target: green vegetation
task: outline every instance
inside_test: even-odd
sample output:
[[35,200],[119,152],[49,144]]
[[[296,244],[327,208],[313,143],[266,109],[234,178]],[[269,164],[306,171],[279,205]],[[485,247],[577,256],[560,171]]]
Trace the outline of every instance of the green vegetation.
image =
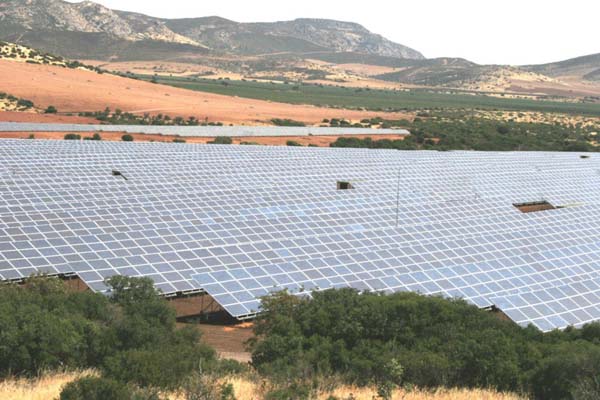
[[233,142],[232,138],[230,137],[222,136],[218,136],[212,141],[208,141],[207,144],[232,144]]
[[95,133],[91,136],[89,136],[83,137],[83,140],[92,141],[101,141],[102,139],[99,133]]
[[234,399],[233,388],[219,379],[232,374],[247,374],[252,381],[263,378],[268,390],[265,399],[312,399],[318,389],[345,383],[376,386],[381,399],[387,399],[395,388],[416,385],[423,388],[449,387],[470,388],[491,388],[522,393],[544,400],[566,399],[579,400],[597,398],[600,394],[597,373],[600,368],[600,323],[590,324],[580,329],[568,329],[544,334],[532,327],[523,328],[460,300],[452,300],[409,293],[384,294],[362,293],[349,289],[314,292],[311,299],[280,292],[263,299],[264,312],[257,317],[254,326],[255,337],[250,342],[254,371],[235,362],[218,360],[213,350],[199,341],[199,331],[190,327],[176,329],[175,312],[157,292],[151,280],[116,276],[107,280],[111,296],[69,290],[59,278],[33,277],[21,285],[7,284],[0,287],[0,378],[11,376],[36,376],[40,371],[89,368],[99,371],[100,377],[86,377],[65,386],[60,400],[99,399],[162,399],[160,392],[177,390],[187,399]]
[[79,134],[69,133],[64,135],[64,140],[81,140],[81,136]]
[[112,288],[110,298],[90,292],[79,293],[68,290],[60,280],[52,278],[33,278],[23,285],[9,284],[0,287],[0,378],[13,374],[33,376],[42,371],[63,368],[98,368],[106,378],[143,387],[175,388],[179,386],[201,364],[205,371],[217,371],[221,368],[213,350],[199,342],[199,332],[194,329],[176,329],[174,311],[156,291],[151,280],[120,277],[113,277],[106,282]]
[[255,338],[251,343],[253,364],[260,373],[274,380],[299,387],[309,388],[326,377],[337,376],[344,382],[362,385],[376,385],[383,398],[395,387],[415,385],[426,388],[445,387],[493,387],[502,390],[527,393],[540,400],[581,399],[576,395],[584,389],[598,398],[597,372],[600,368],[600,324],[591,324],[579,330],[571,329],[544,334],[532,327],[524,329],[461,300],[449,300],[438,297],[426,297],[413,293],[398,293],[390,295],[359,292],[349,289],[312,292],[313,300],[282,293],[263,299],[264,312],[255,321]]
[[[228,81],[227,85],[220,84],[223,81],[195,78],[157,76],[157,83],[193,90],[294,104],[309,104],[327,107],[358,109],[366,109],[376,111],[404,111],[426,109],[446,110],[475,109],[553,112],[586,115],[600,115],[600,104],[541,101],[525,99],[510,99],[491,96],[456,93],[448,93],[423,89],[404,91],[347,88],[304,83],[298,86],[272,83],[241,81]],[[151,80],[153,76],[137,75],[140,79]]]
[[47,114],[56,114],[58,112],[55,106],[51,105],[49,106],[48,106],[44,112]]
[[34,103],[32,101],[25,99],[19,98],[15,96],[8,94],[4,92],[0,92],[0,100],[6,100],[10,103],[15,103],[17,112],[18,111],[24,111],[30,109],[34,107]]
[[181,138],[174,138],[172,142],[175,143],[186,143],[186,140]]
[[283,119],[275,118],[270,121],[275,125],[278,126],[297,127],[301,127],[306,126],[305,123],[299,121],[295,121],[290,119]]
[[85,377],[73,382],[68,383],[63,389],[60,396],[60,400],[104,400],[108,399],[113,400],[131,400],[131,393],[125,384],[109,379],[103,378]]
[[381,121],[382,124],[400,124],[407,127],[412,133],[405,138],[396,140],[367,138],[363,139],[347,136],[338,138],[330,147],[380,148],[387,149],[414,150],[418,149],[433,150],[469,150],[492,151],[513,151],[517,150],[542,151],[598,151],[596,147],[589,143],[595,139],[592,135],[592,128],[536,123],[502,122],[465,116],[456,116],[452,118],[438,117],[424,119],[418,118],[411,124],[406,121]]
[[291,140],[288,140],[286,143],[287,146],[291,146],[300,147],[303,145],[299,143],[299,142]]
[[206,121],[201,123],[196,117],[191,116],[186,119],[182,117],[171,117],[168,115],[160,113],[156,115],[151,115],[147,113],[143,115],[138,115],[130,113],[117,109],[113,112],[108,106],[104,111],[86,112],[79,113],[79,116],[94,118],[103,123],[121,125],[132,125],[187,126],[196,126],[200,125],[205,126],[222,126],[223,124],[219,122],[210,122]]
[[123,142],[130,142],[134,141],[134,137],[132,135],[128,134],[124,134],[121,138]]

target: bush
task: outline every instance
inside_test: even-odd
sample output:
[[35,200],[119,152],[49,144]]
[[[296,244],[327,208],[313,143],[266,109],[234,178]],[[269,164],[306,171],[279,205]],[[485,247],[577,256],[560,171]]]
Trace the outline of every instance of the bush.
[[231,384],[218,384],[218,377],[207,374],[196,373],[190,376],[183,385],[183,394],[186,400],[234,400],[236,399],[233,387]]
[[166,389],[177,389],[189,375],[195,371],[203,360],[214,359],[214,352],[205,346],[189,344],[173,345],[165,344],[153,349],[138,349],[122,352],[108,359],[105,363],[104,369],[107,376],[126,382],[134,382],[143,387],[158,387]]
[[285,119],[273,118],[275,119],[271,119],[271,121],[274,125],[278,126],[297,127],[302,127],[306,126],[304,122],[299,121],[295,121],[290,119]]
[[230,137],[222,136],[218,136],[220,137],[216,137],[213,141],[206,142],[209,144],[232,144],[233,142],[232,138]]
[[193,328],[176,329],[175,312],[159,294],[150,279],[114,277],[106,281],[111,290],[111,297],[91,292],[76,293],[68,290],[60,280],[52,278],[36,278],[28,280],[24,285],[0,285],[0,376],[11,374],[33,376],[40,371],[61,368],[101,368],[107,377],[126,382],[133,381],[145,386],[157,386],[161,387],[175,385],[201,365],[216,370],[220,367],[211,348],[199,342],[200,333]]
[[23,99],[19,99],[17,102],[17,106],[19,107],[26,108],[32,108],[34,107],[34,103],[32,101]]
[[263,311],[256,319],[254,326],[255,337],[250,343],[253,364],[259,373],[277,381],[310,381],[322,376],[339,376],[344,382],[362,385],[376,385],[381,397],[388,397],[394,388],[406,384],[425,388],[442,387],[492,387],[502,391],[529,392],[537,399],[572,399],[578,393],[594,393],[597,373],[600,369],[600,346],[596,343],[600,328],[590,324],[583,329],[543,334],[534,328],[521,328],[509,321],[502,321],[494,315],[462,301],[423,296],[413,293],[399,293],[388,295],[373,293],[359,293],[350,289],[313,292],[311,300],[280,292],[262,300]]
[[69,383],[62,389],[60,396],[60,400],[130,400],[132,394],[126,385],[110,379],[90,377],[85,377]]
[[81,140],[81,136],[79,134],[69,133],[64,136],[64,140]]
[[129,134],[126,134],[121,137],[122,141],[129,142],[130,142],[134,141],[134,137],[133,136]]
[[94,133],[91,138],[91,140],[97,141],[101,141],[102,139],[100,134],[98,133]]
[[299,142],[291,140],[288,140],[286,143],[287,146],[300,147],[303,145],[299,143]]
[[186,143],[186,140],[181,138],[175,138],[174,140],[173,138],[173,143]]
[[57,112],[57,110],[55,106],[50,105],[50,106],[47,107],[45,111],[46,114],[56,114]]

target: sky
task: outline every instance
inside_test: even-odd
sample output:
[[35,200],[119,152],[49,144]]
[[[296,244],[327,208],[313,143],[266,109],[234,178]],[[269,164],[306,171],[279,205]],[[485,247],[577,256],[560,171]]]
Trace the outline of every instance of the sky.
[[600,33],[599,28],[600,0],[433,0],[371,0],[367,1],[335,0],[303,0],[299,1],[271,0],[229,0],[207,1],[174,0],[164,1],[130,0],[94,0],[110,8],[138,12],[158,17],[169,18],[198,17],[215,15],[241,22],[262,22],[287,20],[304,17],[336,19],[360,23],[370,30],[398,43],[414,48],[429,58],[440,57],[462,57],[481,64],[507,64],[516,65],[546,63],[600,52]]

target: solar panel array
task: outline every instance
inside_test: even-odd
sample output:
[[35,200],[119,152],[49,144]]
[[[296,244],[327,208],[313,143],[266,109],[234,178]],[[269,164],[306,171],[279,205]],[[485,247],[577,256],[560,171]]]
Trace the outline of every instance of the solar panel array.
[[[104,279],[114,275],[147,276],[166,294],[205,290],[234,317],[247,318],[260,310],[259,297],[280,289],[311,295],[312,291],[338,287],[391,292],[409,291],[463,298],[480,307],[497,306],[518,324],[533,324],[544,331],[600,320],[600,156],[565,153],[420,152],[383,150],[71,141],[0,140],[0,280],[18,280],[36,273],[77,275],[95,291],[105,291]],[[525,214],[512,205],[543,200],[562,208]],[[351,181],[353,190],[336,190],[337,181]]]
[[289,127],[267,126],[201,126],[147,125],[66,124],[46,123],[0,122],[0,132],[119,132],[152,134],[163,135],[176,135],[184,137],[215,137],[219,136],[238,137],[262,137],[284,136],[335,135],[407,135],[409,131],[402,129],[388,129],[329,127]]

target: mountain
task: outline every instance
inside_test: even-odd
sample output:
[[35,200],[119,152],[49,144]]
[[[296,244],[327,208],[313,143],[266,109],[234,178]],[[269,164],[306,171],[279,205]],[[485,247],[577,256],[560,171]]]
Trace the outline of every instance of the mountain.
[[217,17],[182,19],[162,19],[135,13],[113,10],[93,2],[70,3],[60,0],[8,0],[0,2],[0,39],[24,44],[70,57],[94,59],[100,56],[135,59],[138,53],[142,59],[210,52],[238,55],[259,55],[269,53],[301,54],[307,52],[347,52],[407,59],[423,59],[422,54],[412,49],[388,40],[355,23],[316,19],[299,19],[292,21],[268,23],[240,23]]
[[538,65],[533,65],[522,67],[528,70],[532,71],[556,78],[569,79],[578,79],[590,81],[600,81],[600,53],[557,62]]
[[216,17],[203,18],[170,20],[162,20],[173,31],[216,49],[239,52],[245,54],[259,54],[267,52],[301,52],[320,51],[349,52],[409,59],[424,59],[423,55],[416,51],[407,47],[390,41],[379,35],[372,33],[360,25],[355,23],[321,19],[298,19],[290,21],[267,23],[239,23]]

